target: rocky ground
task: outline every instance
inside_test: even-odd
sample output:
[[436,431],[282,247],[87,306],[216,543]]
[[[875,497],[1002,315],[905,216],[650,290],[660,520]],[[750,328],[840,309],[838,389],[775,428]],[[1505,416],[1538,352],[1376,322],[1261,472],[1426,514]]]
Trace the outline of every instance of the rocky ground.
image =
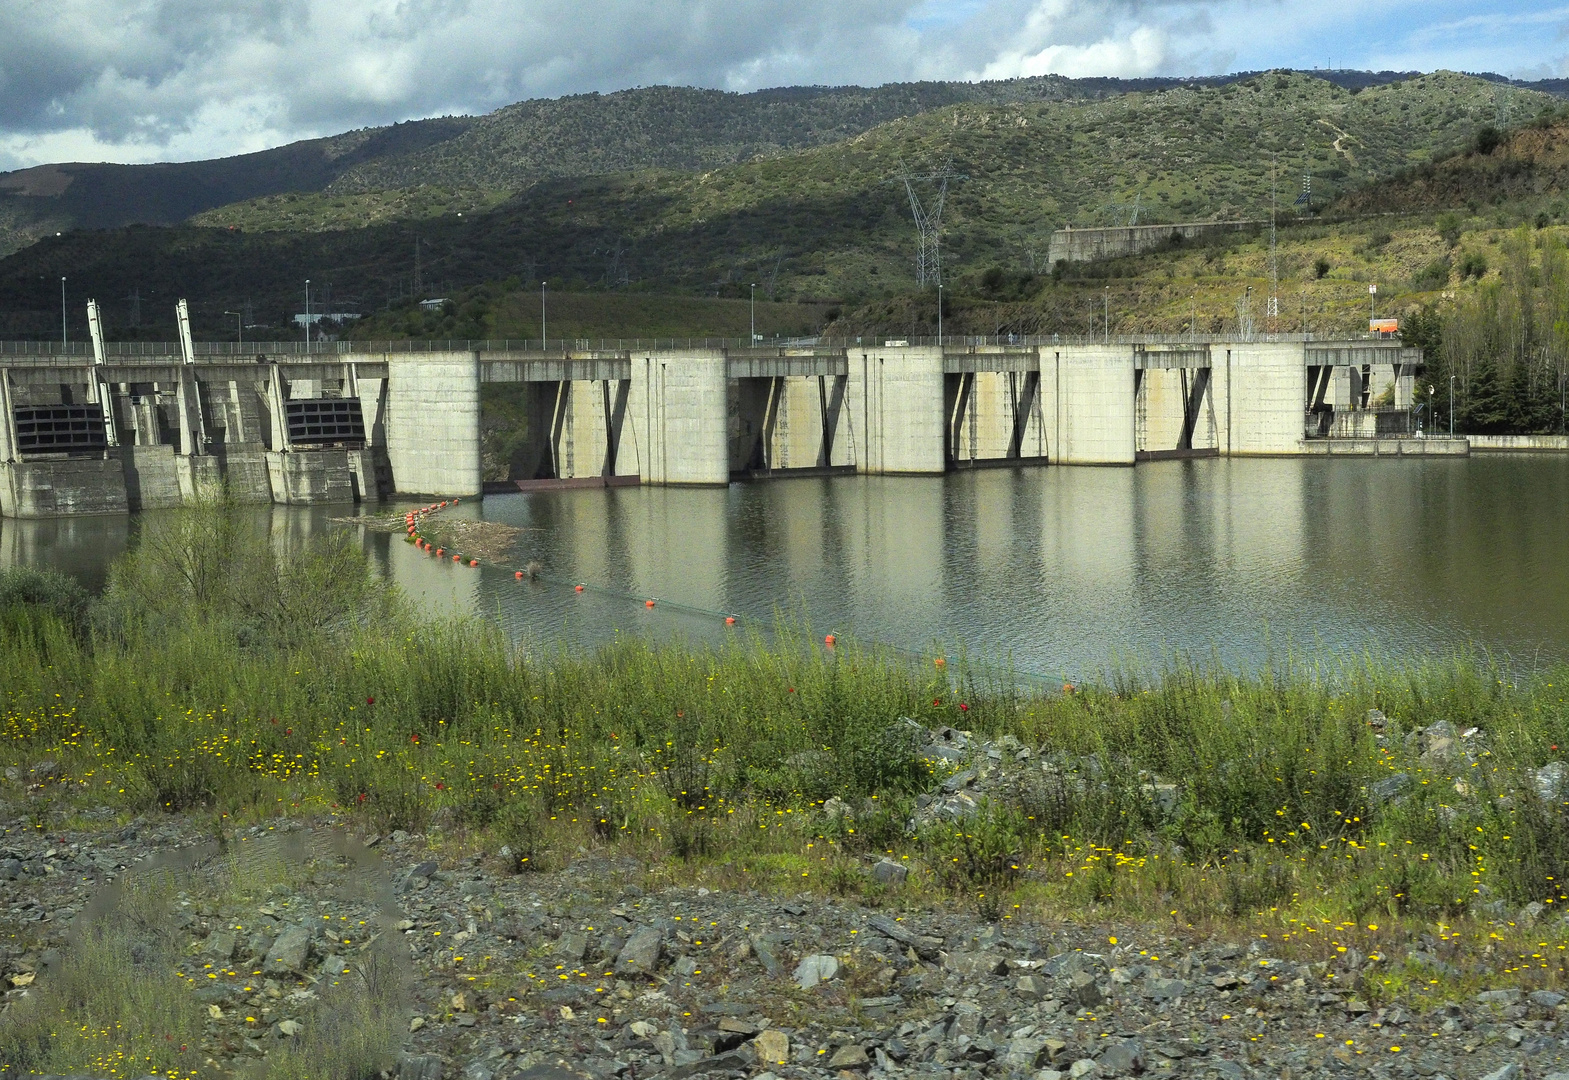
[[261,1062],[312,1020],[311,1004],[327,981],[352,977],[376,940],[395,940],[406,974],[395,1020],[403,1041],[394,1074],[403,1080],[738,1077],[1032,1077],[1214,1076],[1222,1078],[1334,1076],[1496,1078],[1547,1076],[1569,1067],[1568,1004],[1556,993],[1498,989],[1426,1013],[1364,1005],[1355,988],[1370,959],[1351,950],[1334,963],[1304,964],[1273,957],[1267,945],[1186,938],[1151,928],[985,923],[962,911],[900,904],[897,887],[878,909],[816,896],[767,896],[694,887],[645,891],[646,866],[586,854],[558,872],[517,876],[480,852],[452,860],[433,856],[424,836],[355,837],[326,825],[287,822],[230,837],[228,854],[275,849],[296,865],[295,885],[273,884],[259,901],[226,905],[199,884],[215,845],[177,818],[117,828],[39,831],[32,822],[10,821],[0,842],[0,961],[8,1010],[46,984],[53,967],[67,962],[73,923],[91,917],[95,894],[157,853],[188,868],[172,917],[183,936],[183,977],[206,1021],[208,1061],[227,1070]]
[[[326,1020],[335,985],[370,987],[375,1013],[399,1043],[387,1075],[403,1080],[673,1080],[702,1076],[784,1080],[950,1077],[1049,1080],[1150,1076],[1296,1080],[1335,1077],[1569,1080],[1569,1001],[1554,991],[1513,988],[1503,957],[1424,934],[1401,956],[1366,955],[1349,947],[1318,963],[1273,954],[1269,938],[1222,940],[1168,925],[1104,925],[1093,912],[1075,922],[984,921],[969,904],[915,888],[902,863],[867,861],[877,902],[671,884],[670,868],[584,850],[555,872],[515,873],[515,860],[433,834],[369,836],[338,821],[287,821],[221,833],[180,816],[121,822],[110,808],[57,819],[35,808],[53,765],[10,771],[10,803],[0,802],[0,971],[5,1025],[69,965],[86,928],[119,926],[125,883],[157,876],[175,882],[164,906],[169,951],[147,971],[188,993],[205,1026],[199,1048],[206,1075],[264,1075],[267,1064]],[[928,756],[955,767],[920,805],[919,818],[959,817],[1004,790],[1021,769],[1072,780],[1078,766],[1045,759],[1011,739],[986,744],[947,728],[928,733]],[[1392,969],[1465,976],[1494,988],[1434,1007],[1377,1006],[1380,976]],[[1147,794],[1159,803],[1176,789],[1152,775]]]

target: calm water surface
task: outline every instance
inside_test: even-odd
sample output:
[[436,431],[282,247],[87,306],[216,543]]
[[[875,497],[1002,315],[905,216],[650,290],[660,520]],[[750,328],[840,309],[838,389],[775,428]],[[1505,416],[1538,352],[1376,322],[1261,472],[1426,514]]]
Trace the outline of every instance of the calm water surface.
[[[911,649],[963,649],[1051,677],[1094,672],[1117,662],[1158,663],[1177,652],[1216,656],[1249,666],[1285,649],[1369,650],[1398,656],[1447,653],[1473,646],[1508,654],[1515,663],[1569,658],[1569,457],[1543,455],[1440,460],[1217,459],[1142,464],[1136,468],[1045,468],[981,471],[936,478],[864,477],[778,481],[713,489],[634,488],[499,496],[458,511],[522,527],[516,566],[537,559],[553,583],[520,584],[507,572],[441,564],[395,538],[367,533],[366,542],[386,575],[434,610],[476,611],[496,617],[520,638],[588,647],[621,632],[717,640],[729,633],[714,615],[675,609],[676,603],[766,626],[779,611],[827,631]],[[59,566],[96,585],[136,524],[123,518],[0,523],[0,560]],[[269,514],[275,533],[306,535],[349,509],[277,510]],[[665,601],[650,612],[645,597]]]

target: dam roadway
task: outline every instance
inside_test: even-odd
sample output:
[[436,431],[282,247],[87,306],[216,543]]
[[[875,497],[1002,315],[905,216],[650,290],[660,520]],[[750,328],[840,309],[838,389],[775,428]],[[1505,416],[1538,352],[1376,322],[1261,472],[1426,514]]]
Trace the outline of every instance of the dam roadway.
[[1019,465],[1121,465],[1172,456],[1289,455],[1361,448],[1361,452],[1466,453],[1465,440],[1396,438],[1408,426],[1422,353],[1395,339],[1141,338],[1072,342],[1053,339],[728,348],[664,343],[663,347],[534,349],[517,342],[253,344],[127,343],[88,348],[0,342],[0,512],[11,518],[110,513],[183,505],[224,487],[236,501],[304,504],[429,494],[481,495],[481,388],[486,384],[518,384],[527,416],[525,445],[512,463],[516,487],[621,484],[723,485],[734,479],[832,473],[935,474],[958,468]]

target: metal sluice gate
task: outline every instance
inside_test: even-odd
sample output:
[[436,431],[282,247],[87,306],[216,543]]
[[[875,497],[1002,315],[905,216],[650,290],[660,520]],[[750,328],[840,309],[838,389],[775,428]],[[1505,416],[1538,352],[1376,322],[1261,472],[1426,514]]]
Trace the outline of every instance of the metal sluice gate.
[[361,403],[357,398],[292,399],[284,402],[288,441],[295,445],[317,445],[347,443],[363,444],[366,436]]
[[76,453],[101,453],[108,446],[103,414],[99,405],[80,405],[17,406],[12,409],[18,454],[25,455]]

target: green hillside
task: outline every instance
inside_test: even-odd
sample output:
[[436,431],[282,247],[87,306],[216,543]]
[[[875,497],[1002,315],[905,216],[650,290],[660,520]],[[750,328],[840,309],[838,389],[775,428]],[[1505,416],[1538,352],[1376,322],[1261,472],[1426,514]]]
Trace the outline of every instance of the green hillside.
[[[483,117],[447,117],[359,130],[230,158],[151,165],[59,163],[0,175],[0,255],[65,229],[175,223],[221,206],[253,199],[329,191],[335,196],[437,187],[470,204],[485,202],[494,191],[515,192],[544,179],[653,168],[693,170],[834,142],[895,118],[961,102],[1079,100],[1182,84],[1176,79],[1123,80],[1045,77],[996,82],[891,84],[883,87],[793,87],[740,94],[690,88],[658,87],[521,102]],[[417,219],[428,200],[394,194],[360,204],[373,212],[355,222],[365,224],[404,210]],[[276,217],[275,227],[296,228],[290,213]]]
[[777,301],[832,300],[853,306],[909,293],[913,287],[914,232],[903,187],[889,182],[903,166],[922,172],[950,160],[955,173],[944,221],[944,261],[951,275],[1044,273],[1045,242],[1058,225],[1114,222],[1136,198],[1144,221],[1267,216],[1273,166],[1283,208],[1289,209],[1308,170],[1317,204],[1383,177],[1399,175],[1467,144],[1499,115],[1530,117],[1557,104],[1550,96],[1472,77],[1439,73],[1351,92],[1311,76],[1270,74],[1227,85],[1130,94],[1088,103],[964,104],[897,120],[835,144],[690,174],[666,169],[543,181],[493,208],[351,228],[383,194],[303,196],[286,206],[294,227],[281,229],[284,204],[253,203],[202,216],[216,228],[136,229],[66,234],[0,262],[0,312],[11,312],[14,334],[58,311],[58,295],[44,287],[63,273],[102,300],[139,292],[170,308],[179,294],[217,313],[246,302],[276,326],[298,307],[304,279],[333,283],[337,304],[374,312],[410,298],[417,240],[424,293],[448,294],[489,281],[549,279],[564,291],[614,290],[739,296],[755,280]]

